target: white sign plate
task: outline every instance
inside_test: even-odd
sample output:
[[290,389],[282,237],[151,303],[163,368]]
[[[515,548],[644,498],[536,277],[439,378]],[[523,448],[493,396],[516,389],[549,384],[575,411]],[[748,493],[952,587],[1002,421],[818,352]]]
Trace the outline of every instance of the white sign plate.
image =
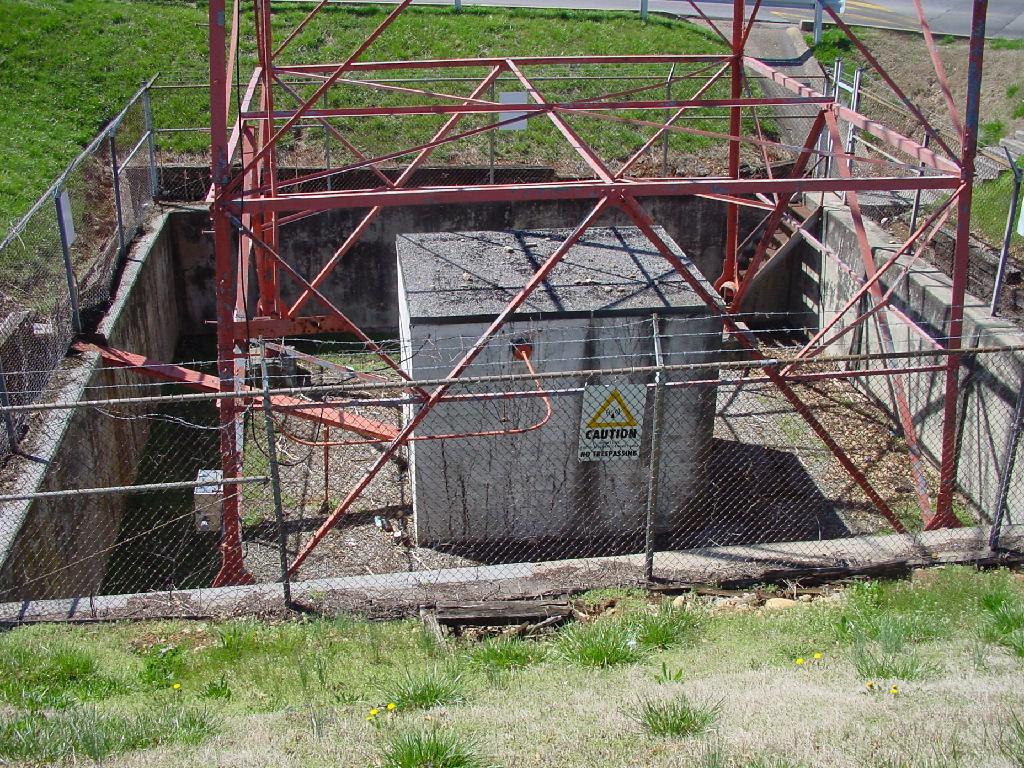
[[1024,236],[1024,205],[1021,205],[1017,228],[1017,233],[1022,236]]
[[[504,112],[498,114],[498,121],[502,122],[516,118],[516,122],[509,122],[499,126],[499,130],[510,131],[517,131],[526,130],[528,126],[528,122],[526,118],[526,113],[518,112]],[[525,92],[501,92],[499,95],[499,103],[504,104],[528,104],[528,94]]]
[[638,384],[616,385],[586,385],[584,392],[579,434],[578,457],[579,462],[625,460],[639,459],[642,441],[643,419],[647,395],[647,386]]

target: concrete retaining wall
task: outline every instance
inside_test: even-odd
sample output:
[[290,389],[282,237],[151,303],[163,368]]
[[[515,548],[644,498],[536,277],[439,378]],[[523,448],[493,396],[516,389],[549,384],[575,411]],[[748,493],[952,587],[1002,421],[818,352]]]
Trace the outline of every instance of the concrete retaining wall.
[[[579,222],[593,206],[593,201],[548,201],[467,206],[432,206],[389,209],[380,215],[323,286],[323,292],[368,333],[395,334],[399,324],[395,243],[397,235],[411,233],[557,228]],[[179,304],[183,333],[210,333],[214,310],[212,238],[204,233],[210,226],[205,207],[172,216],[174,245],[181,273]],[[656,198],[641,201],[656,223],[664,228],[708,280],[713,281],[721,274],[725,223],[725,205],[701,198]],[[283,254],[305,275],[314,275],[361,219],[364,211],[336,211],[308,218],[284,239]],[[790,306],[789,282],[782,288],[774,286],[765,292],[784,297],[781,302],[762,302],[757,309],[771,312]],[[628,225],[632,222],[616,210],[598,222],[600,226]],[[282,275],[282,291],[286,298],[295,299],[299,293],[293,280]],[[752,209],[744,214],[743,224],[756,225],[759,211]],[[311,313],[323,313],[315,300],[308,305]]]
[[[1024,381],[1024,356],[1017,352],[968,356],[962,374],[963,415],[958,427],[961,450],[958,476],[961,492],[985,518],[993,512],[1016,400]],[[938,340],[946,334],[952,296],[951,281],[945,274],[925,263],[918,263],[894,292],[894,304]],[[944,372],[910,374],[906,379],[908,397],[923,451],[936,467],[941,453],[941,430]],[[814,298],[820,324],[828,322],[857,289],[852,276],[834,259],[821,257],[817,252],[805,248],[805,270],[809,275],[820,274],[819,293]],[[968,294],[965,304],[964,333],[966,347],[1020,344],[1020,328],[1011,322],[989,316],[988,302]],[[864,275],[857,240],[849,210],[834,198],[827,199],[823,216],[823,242],[856,275]],[[858,354],[877,354],[885,352],[875,323],[869,320],[862,329],[846,335],[837,351]],[[892,317],[890,323],[896,351],[917,351],[936,347],[898,318]],[[867,232],[878,265],[898,250],[900,245],[880,227],[867,220]],[[1024,521],[1024,471],[1014,474],[1009,497],[1009,522]],[[861,379],[862,386],[892,413],[892,397],[885,377]],[[881,282],[887,290],[909,259],[904,257]],[[848,319],[860,313],[851,309]]]
[[[103,582],[108,558],[104,551],[116,541],[126,496],[72,496],[34,502],[9,502],[0,506],[0,593],[7,600],[94,594]],[[3,493],[52,491],[131,484],[149,433],[149,421],[113,419],[92,409],[46,411],[36,415],[19,455],[11,458],[3,470]],[[168,214],[156,217],[133,246],[114,303],[97,330],[114,346],[168,360],[173,358],[179,335],[171,230],[166,225]],[[123,392],[104,390],[108,397],[127,396],[133,392],[127,386],[140,381],[137,374],[103,368],[96,355],[69,359],[54,380],[60,391],[55,399],[68,402],[88,397],[88,387],[125,387]]]

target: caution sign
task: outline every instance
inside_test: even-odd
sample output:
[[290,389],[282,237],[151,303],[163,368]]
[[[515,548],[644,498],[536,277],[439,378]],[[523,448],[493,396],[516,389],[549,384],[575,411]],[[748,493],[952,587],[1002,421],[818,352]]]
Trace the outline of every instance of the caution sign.
[[584,392],[579,436],[578,455],[579,462],[639,459],[642,440],[643,417],[648,389],[643,385],[586,385]]

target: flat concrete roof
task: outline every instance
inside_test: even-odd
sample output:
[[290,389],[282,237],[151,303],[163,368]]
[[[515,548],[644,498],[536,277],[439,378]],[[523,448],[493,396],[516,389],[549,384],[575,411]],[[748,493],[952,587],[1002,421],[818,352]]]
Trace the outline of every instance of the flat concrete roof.
[[[569,228],[501,231],[412,234],[399,235],[396,242],[401,290],[411,322],[450,323],[497,315],[571,233]],[[516,316],[627,316],[661,314],[705,314],[709,309],[636,227],[591,228],[528,299]],[[684,264],[690,261],[662,228],[657,230]]]

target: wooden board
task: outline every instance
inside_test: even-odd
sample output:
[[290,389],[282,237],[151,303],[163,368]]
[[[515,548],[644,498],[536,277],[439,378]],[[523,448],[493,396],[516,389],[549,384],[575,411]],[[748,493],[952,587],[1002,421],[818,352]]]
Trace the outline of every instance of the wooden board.
[[567,601],[543,600],[508,600],[500,601],[437,603],[435,615],[438,623],[449,625],[470,625],[493,626],[509,624],[538,623],[553,618],[569,618],[572,614],[572,610]]

